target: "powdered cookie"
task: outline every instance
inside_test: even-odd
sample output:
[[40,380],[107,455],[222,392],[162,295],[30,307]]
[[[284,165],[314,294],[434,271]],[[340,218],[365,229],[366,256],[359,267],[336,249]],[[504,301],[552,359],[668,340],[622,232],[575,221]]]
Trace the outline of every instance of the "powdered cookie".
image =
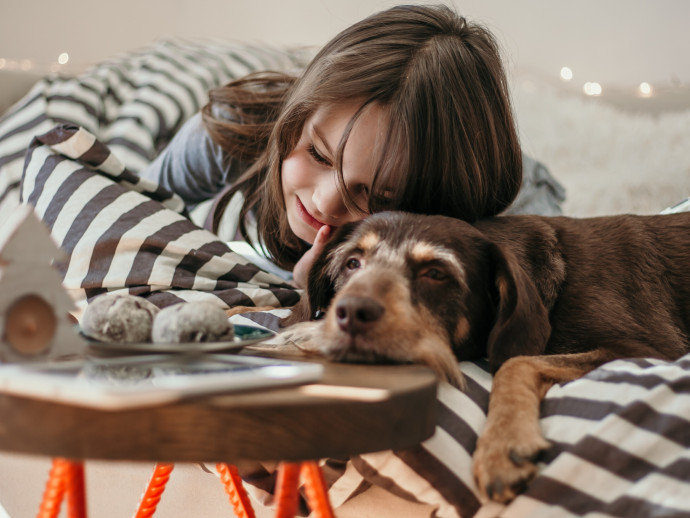
[[212,302],[198,302],[182,303],[167,307],[161,310],[154,320],[152,331],[152,342],[159,343],[211,342],[218,341],[228,341],[234,339],[234,332],[233,327],[229,322],[225,311]]
[[151,331],[155,315],[160,311],[158,307],[143,298],[126,294],[105,294],[97,297],[87,306],[80,324],[85,335],[104,342],[123,343],[149,342],[151,338]]

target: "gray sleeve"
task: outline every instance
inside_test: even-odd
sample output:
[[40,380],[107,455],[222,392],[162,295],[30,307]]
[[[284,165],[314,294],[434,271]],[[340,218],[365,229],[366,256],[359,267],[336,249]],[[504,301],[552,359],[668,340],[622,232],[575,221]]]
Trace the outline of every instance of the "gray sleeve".
[[565,188],[554,178],[543,164],[523,153],[523,181],[522,186],[514,202],[504,213],[509,214],[534,214],[550,216],[562,215],[561,203],[565,200]]
[[188,120],[175,135],[166,148],[144,169],[140,172],[140,176],[153,181],[182,197],[186,204],[193,205],[209,199],[219,192],[225,185],[238,177],[242,168],[242,164],[229,160],[224,154],[220,146],[213,141],[203,125],[201,115],[197,113]]

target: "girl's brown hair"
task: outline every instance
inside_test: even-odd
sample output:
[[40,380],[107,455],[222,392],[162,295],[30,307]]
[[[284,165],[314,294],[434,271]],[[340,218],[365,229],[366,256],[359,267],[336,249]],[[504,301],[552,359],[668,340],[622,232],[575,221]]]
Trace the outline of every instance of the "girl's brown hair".
[[[321,106],[357,100],[363,105],[347,126],[336,154],[336,170],[346,203],[357,211],[345,187],[341,172],[343,150],[354,121],[369,105],[378,104],[388,113],[388,129],[376,165],[368,207],[359,208],[366,212],[394,209],[427,214],[442,214],[470,221],[497,214],[507,208],[517,195],[522,179],[521,152],[513,118],[506,79],[498,46],[491,32],[479,25],[470,23],[445,6],[398,6],[371,16],[344,30],[320,50],[298,79],[279,74],[254,75],[211,92],[210,103],[203,110],[205,123],[213,138],[235,159],[250,160],[253,164],[223,196],[214,218],[214,231],[231,196],[239,190],[245,198],[240,217],[241,233],[248,239],[244,221],[250,210],[256,213],[259,239],[278,265],[290,269],[309,247],[292,233],[287,222],[281,183],[281,162],[296,146],[306,120]],[[213,117],[212,104],[221,103],[234,113],[234,122]]]

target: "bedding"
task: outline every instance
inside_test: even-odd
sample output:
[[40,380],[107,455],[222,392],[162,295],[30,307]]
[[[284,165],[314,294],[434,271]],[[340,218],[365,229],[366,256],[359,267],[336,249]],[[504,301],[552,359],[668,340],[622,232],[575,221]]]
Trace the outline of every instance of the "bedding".
[[57,266],[63,277],[63,285],[82,308],[95,296],[108,292],[125,292],[144,297],[159,307],[192,300],[210,300],[225,308],[236,306],[291,306],[300,298],[298,292],[277,276],[263,271],[234,252],[214,235],[194,225],[184,214],[184,205],[179,198],[128,171],[109,149],[83,128],[68,124],[62,124],[45,134],[35,137],[27,152],[25,169],[20,186],[20,200],[34,206],[38,215],[49,228],[52,236],[71,259]]
[[[292,305],[300,295],[277,276],[264,271],[236,253],[227,244],[190,222],[178,197],[137,177],[136,173],[151,161],[184,121],[205,103],[207,89],[256,69],[283,69],[300,65],[301,53],[227,43],[168,40],[99,65],[76,78],[43,79],[0,120],[0,222],[20,203],[31,203],[71,260],[59,265],[67,289],[81,308],[96,294],[121,291],[142,295],[162,307],[181,300],[211,300],[220,305]],[[441,383],[438,395],[438,422],[434,437],[407,451],[386,451],[323,461],[336,513],[354,499],[364,499],[371,516],[388,516],[379,499],[366,496],[387,492],[408,501],[423,503],[424,514],[438,517],[638,516],[690,516],[690,355],[675,362],[621,360],[606,365],[575,382],[551,388],[542,406],[541,424],[552,447],[543,455],[540,474],[520,497],[506,507],[479,502],[471,476],[471,456],[486,415],[491,378],[483,362],[461,363],[469,385],[465,393]],[[245,472],[246,481],[259,501],[269,502],[274,473],[263,468]],[[286,310],[238,316],[236,322],[249,318],[270,328]]]
[[215,236],[193,225],[185,215],[183,203],[178,197],[135,175],[156,156],[187,118],[195,114],[206,101],[208,89],[255,70],[273,69],[288,70],[300,65],[300,53],[259,47],[165,40],[147,49],[98,65],[76,78],[53,77],[41,81],[0,120],[0,222],[20,201],[30,203],[50,229],[54,239],[73,259],[60,266],[64,285],[82,311],[89,299],[105,291],[123,291],[144,296],[161,307],[183,300],[209,299],[224,307],[239,305],[291,306],[300,294],[278,277],[265,272],[237,254]]

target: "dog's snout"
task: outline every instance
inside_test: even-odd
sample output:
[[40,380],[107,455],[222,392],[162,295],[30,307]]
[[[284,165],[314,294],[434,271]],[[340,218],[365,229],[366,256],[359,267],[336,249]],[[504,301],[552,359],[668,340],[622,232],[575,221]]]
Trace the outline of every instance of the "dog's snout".
[[335,314],[338,325],[342,330],[353,335],[364,332],[375,324],[381,317],[384,311],[384,307],[379,303],[372,299],[367,297],[349,296],[344,296],[336,303]]

